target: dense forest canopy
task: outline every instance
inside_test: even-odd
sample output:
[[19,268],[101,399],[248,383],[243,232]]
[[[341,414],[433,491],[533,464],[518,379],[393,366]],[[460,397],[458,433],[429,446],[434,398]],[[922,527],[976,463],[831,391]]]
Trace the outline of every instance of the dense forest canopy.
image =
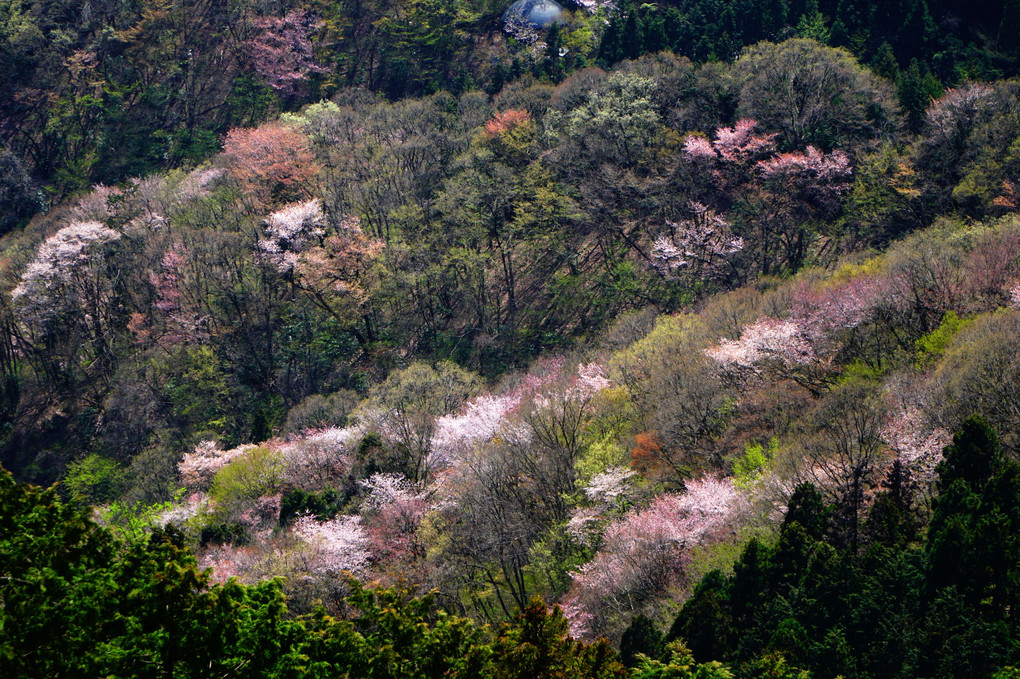
[[133,676],[856,677],[1015,677],[1020,657],[1017,632],[1020,417],[1020,52],[1020,4],[1001,2],[566,2],[562,20],[542,28],[505,16],[506,3],[425,0],[333,3],[0,2],[0,421],[0,564],[0,674]]
[[10,206],[1,227],[9,229],[43,206],[94,183],[117,184],[128,178],[199,162],[219,149],[223,135],[233,127],[250,126],[356,86],[393,100],[445,90],[456,95],[479,88],[491,93],[529,73],[557,82],[588,65],[611,66],[621,61],[668,49],[697,63],[734,61],[746,46],[800,36],[842,48],[898,87],[901,103],[916,130],[931,97],[966,81],[1016,76],[1020,55],[1020,10],[1012,0],[975,3],[944,0],[899,0],[878,3],[861,0],[677,0],[659,3],[585,1],[565,3],[571,16],[546,37],[527,27],[506,35],[502,19],[507,4],[485,0],[419,0],[267,3],[158,0],[124,3],[5,0],[0,6],[0,133],[3,201]]

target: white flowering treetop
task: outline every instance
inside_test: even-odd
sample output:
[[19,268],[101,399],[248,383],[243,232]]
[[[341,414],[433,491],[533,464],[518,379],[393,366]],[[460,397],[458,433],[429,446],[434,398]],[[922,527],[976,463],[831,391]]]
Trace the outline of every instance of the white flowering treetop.
[[20,320],[32,329],[45,329],[59,316],[67,312],[85,313],[94,312],[98,301],[94,293],[106,292],[97,270],[104,260],[104,246],[119,239],[121,234],[95,221],[75,221],[58,231],[40,246],[33,261],[29,264],[12,296]]
[[727,256],[743,250],[743,240],[732,233],[725,218],[697,202],[691,202],[688,207],[693,217],[677,222],[666,220],[668,229],[655,240],[651,252],[654,267],[667,279],[676,279],[682,270],[700,278],[706,278],[720,275]]
[[259,241],[259,248],[276,267],[280,272],[287,273],[292,272],[298,264],[298,255],[309,242],[321,242],[325,235],[323,228],[325,224],[325,217],[322,210],[322,203],[318,198],[304,202],[290,204],[271,214],[265,219],[265,230],[266,238]]

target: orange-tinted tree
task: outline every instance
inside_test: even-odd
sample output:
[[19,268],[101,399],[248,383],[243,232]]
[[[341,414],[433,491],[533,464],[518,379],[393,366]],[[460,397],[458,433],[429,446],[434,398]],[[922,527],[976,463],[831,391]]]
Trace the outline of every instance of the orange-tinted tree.
[[224,144],[224,156],[229,173],[239,185],[246,201],[256,210],[274,207],[293,200],[312,198],[310,182],[319,169],[307,138],[296,129],[277,123],[272,123],[255,128],[238,128],[227,133]]

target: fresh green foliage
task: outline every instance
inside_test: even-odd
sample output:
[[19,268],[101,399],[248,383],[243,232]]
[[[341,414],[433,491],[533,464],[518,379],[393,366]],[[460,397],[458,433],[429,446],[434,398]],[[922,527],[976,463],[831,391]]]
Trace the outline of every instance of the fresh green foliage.
[[244,503],[272,493],[282,482],[283,462],[278,452],[265,447],[254,446],[217,472],[213,480],[210,494],[219,511],[229,515]]
[[415,598],[402,589],[368,590],[353,581],[347,601],[353,616],[345,622],[318,612],[298,620],[289,615],[277,580],[249,587],[233,582],[212,586],[182,544],[182,534],[172,529],[158,529],[145,541],[123,545],[74,506],[62,504],[53,492],[18,484],[6,473],[0,477],[0,592],[4,605],[0,611],[0,666],[8,677],[54,676],[205,677],[211,672],[243,677],[344,676],[417,679],[424,677],[512,677],[601,679],[626,675],[605,642],[589,645],[567,638],[563,614],[535,603],[515,624],[505,626],[490,645],[483,630],[467,620],[437,611],[432,597]]
[[70,465],[62,483],[65,490],[74,501],[83,505],[103,504],[117,498],[122,491],[124,473],[114,461],[103,458],[95,454],[91,454]]
[[930,365],[944,354],[957,333],[970,325],[973,321],[969,319],[961,319],[954,311],[947,311],[939,327],[923,337],[916,341],[917,353],[917,361],[920,368]]
[[773,437],[764,443],[746,443],[744,454],[733,462],[734,482],[738,487],[745,488],[752,486],[768,469],[769,464],[776,454],[778,450],[779,443],[777,438]]

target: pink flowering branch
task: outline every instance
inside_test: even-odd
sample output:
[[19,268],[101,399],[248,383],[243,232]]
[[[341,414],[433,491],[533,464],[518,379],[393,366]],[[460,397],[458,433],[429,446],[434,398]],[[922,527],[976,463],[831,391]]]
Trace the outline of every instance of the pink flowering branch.
[[774,150],[776,133],[765,135],[754,135],[757,122],[751,119],[742,119],[733,127],[721,127],[716,129],[714,142],[696,135],[689,135],[685,140],[684,151],[690,159],[719,159],[726,162],[734,163],[745,162],[754,157]]

